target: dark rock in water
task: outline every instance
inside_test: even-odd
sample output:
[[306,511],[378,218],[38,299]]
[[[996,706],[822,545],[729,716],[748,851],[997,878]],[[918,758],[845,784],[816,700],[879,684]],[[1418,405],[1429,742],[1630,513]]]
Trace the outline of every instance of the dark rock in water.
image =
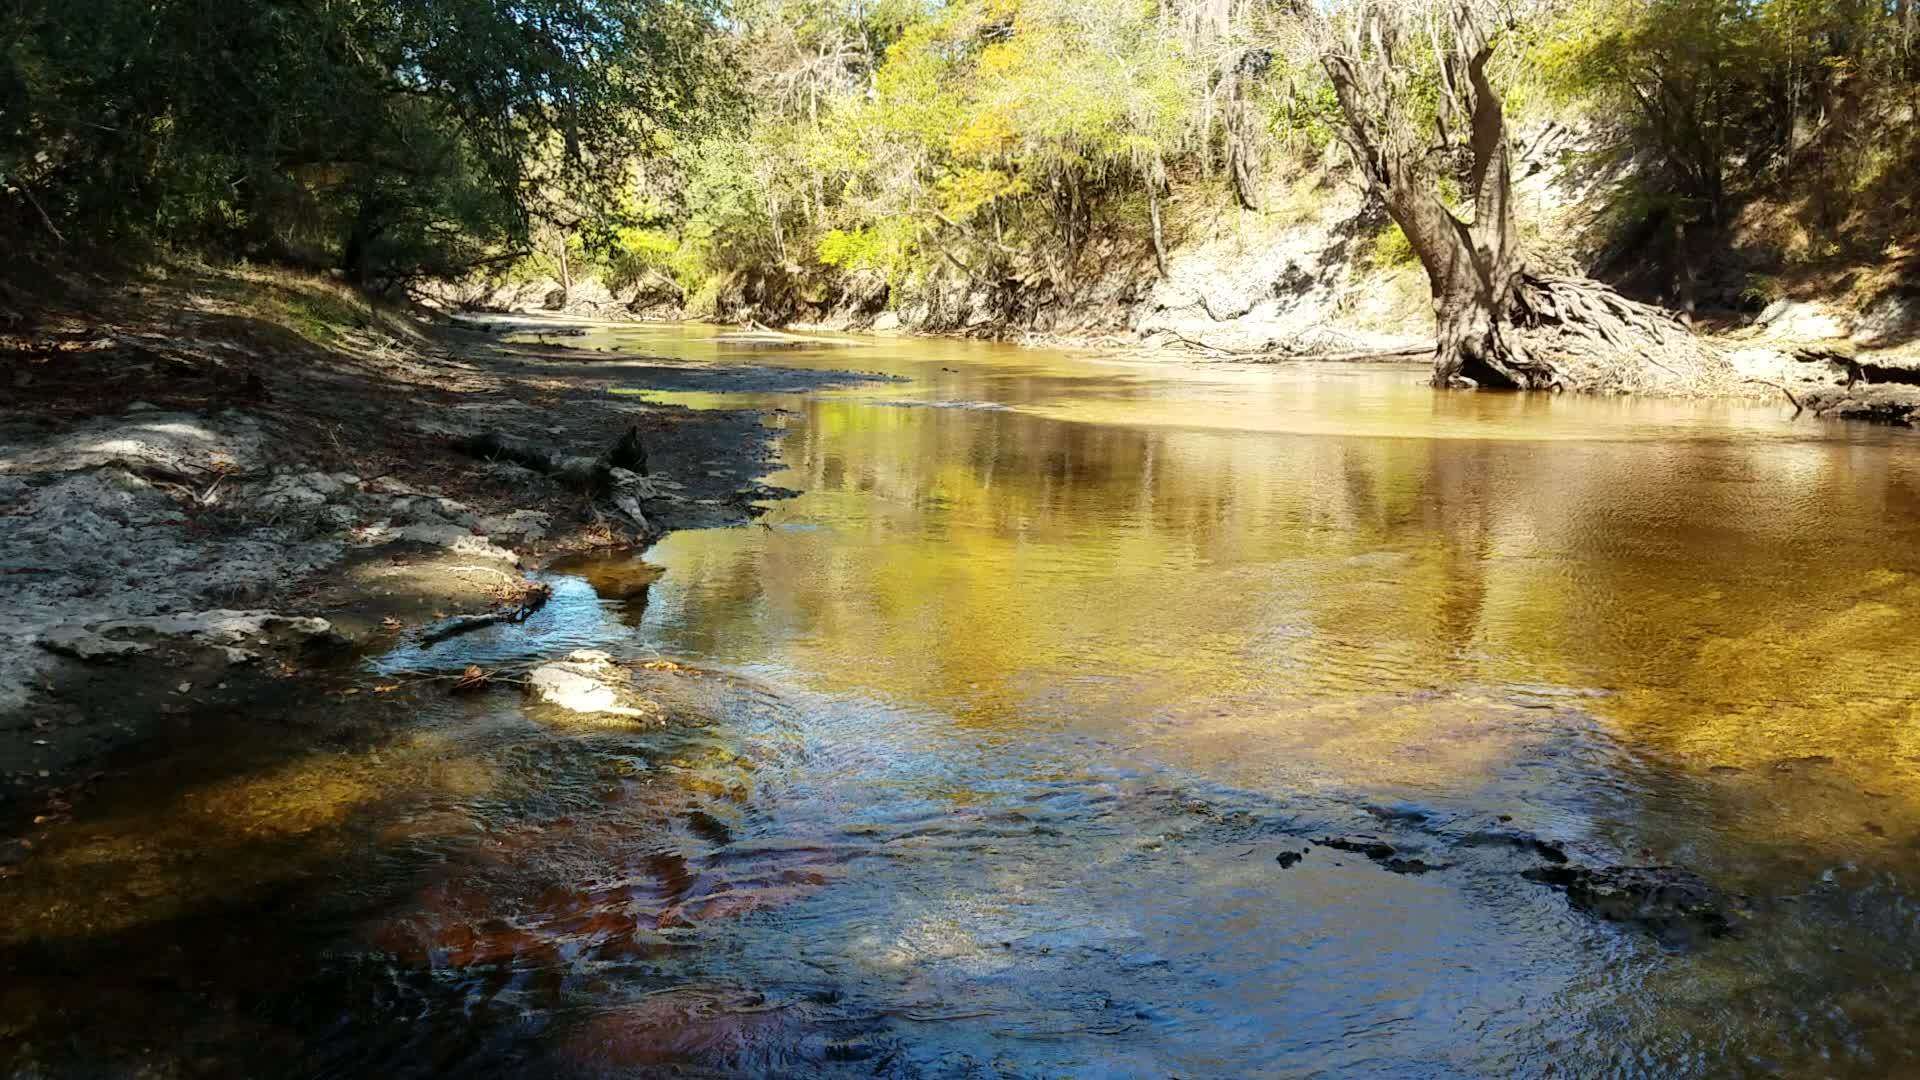
[[1282,851],[1275,859],[1282,869],[1289,869],[1300,862],[1305,857],[1305,852]]
[[875,1056],[880,1050],[878,1044],[863,1038],[856,1037],[826,1042],[822,1048],[827,1060],[844,1062],[859,1061]]
[[1745,899],[1719,890],[1690,870],[1669,866],[1624,867],[1593,867],[1572,865],[1543,867],[1523,872],[1527,879],[1564,890],[1572,906],[1604,920],[1639,925],[1670,946],[1689,946],[1734,932],[1734,917],[1746,913]]
[[1362,808],[1369,814],[1379,820],[1407,824],[1422,824],[1429,820],[1431,814],[1417,808],[1403,805],[1390,807],[1374,806],[1370,805]]
[[1818,387],[1802,392],[1799,404],[1816,415],[1901,425],[1913,425],[1920,416],[1920,387],[1909,385],[1873,385],[1863,383],[1855,386],[1839,387]]
[[700,810],[693,810],[688,813],[687,818],[690,829],[697,835],[711,843],[723,847],[732,842],[732,831],[726,824],[710,814]]
[[1422,875],[1429,872],[1445,869],[1446,864],[1430,864],[1416,858],[1408,859],[1393,857],[1378,862],[1385,869],[1394,873],[1412,875]]
[[1418,875],[1445,868],[1445,866],[1427,863],[1418,858],[1402,857],[1393,845],[1370,837],[1366,838],[1324,838],[1315,842],[1329,848],[1361,854],[1389,872],[1400,874]]
[[1835,759],[1828,755],[1806,755],[1797,757],[1780,759],[1773,764],[1774,771],[1782,772],[1794,772],[1804,768],[1834,764]]
[[1373,839],[1322,838],[1316,841],[1319,845],[1335,849],[1361,854],[1371,859],[1382,860],[1393,857],[1396,853],[1396,849],[1387,843]]
[[1483,831],[1469,834],[1459,841],[1460,845],[1471,847],[1508,846],[1518,850],[1532,853],[1554,864],[1565,864],[1570,860],[1562,845],[1555,841],[1542,839],[1530,833]]

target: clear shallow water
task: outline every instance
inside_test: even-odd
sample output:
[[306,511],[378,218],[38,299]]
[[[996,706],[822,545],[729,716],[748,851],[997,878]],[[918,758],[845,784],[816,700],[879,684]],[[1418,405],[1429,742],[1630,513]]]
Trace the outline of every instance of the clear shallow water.
[[[393,696],[415,723],[404,736],[295,758],[244,741],[113,792],[35,864],[6,938],[38,974],[17,993],[28,1015],[116,1014],[145,1040],[210,1071],[269,1061],[291,1074],[690,1075],[1095,1076],[1889,1074],[1917,1067],[1906,1024],[1919,1010],[1920,757],[1914,611],[1920,604],[1920,447],[1906,434],[1792,423],[1775,407],[1433,393],[1408,369],[1134,365],[1063,353],[909,339],[822,350],[734,350],[695,328],[613,330],[589,343],[681,358],[885,370],[909,381],[778,398],[784,485],[805,491],[750,528],[676,534],[644,556],[666,572],[648,587],[604,564],[556,568],[556,600],[530,624],[383,658],[370,678],[529,661],[586,645],[695,666],[641,674],[649,693],[700,722],[666,732],[595,727],[524,709],[509,691],[458,701],[423,683]],[[1594,865],[1680,863],[1754,902],[1738,936],[1683,950],[1570,909],[1562,895],[1519,877],[1539,856],[1504,839],[1533,834]],[[1312,840],[1366,835],[1441,869],[1408,875]],[[164,942],[201,942],[116,981],[105,958]],[[23,1028],[40,1061],[60,1024]],[[738,395],[660,394],[665,401],[740,404]]]

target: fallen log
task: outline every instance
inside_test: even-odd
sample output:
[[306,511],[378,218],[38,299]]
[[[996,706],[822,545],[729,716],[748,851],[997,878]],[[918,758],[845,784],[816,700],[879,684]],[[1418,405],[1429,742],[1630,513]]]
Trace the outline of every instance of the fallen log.
[[438,629],[422,635],[419,642],[420,648],[428,648],[452,638],[500,623],[520,624],[543,607],[551,595],[551,587],[543,583],[531,583],[518,604],[482,614],[457,616],[449,620]]

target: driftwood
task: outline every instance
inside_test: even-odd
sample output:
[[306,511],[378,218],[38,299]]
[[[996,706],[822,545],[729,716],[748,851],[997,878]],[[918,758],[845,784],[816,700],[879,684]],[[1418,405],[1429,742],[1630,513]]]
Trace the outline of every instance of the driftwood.
[[565,486],[593,495],[605,495],[616,487],[616,470],[624,470],[644,476],[648,474],[647,456],[636,426],[629,426],[620,439],[601,456],[568,455],[525,438],[498,432],[487,432],[454,439],[452,445],[456,451],[485,460],[510,462],[549,476]]
[[1755,378],[1748,378],[1745,382],[1769,387],[1780,391],[1794,407],[1793,419],[1797,419],[1805,409],[1805,405],[1784,385],[1773,381]]
[[482,614],[455,617],[438,629],[421,637],[419,643],[420,648],[427,648],[452,638],[490,626],[503,623],[520,624],[543,607],[551,596],[551,587],[543,583],[535,583],[527,591],[517,605]]

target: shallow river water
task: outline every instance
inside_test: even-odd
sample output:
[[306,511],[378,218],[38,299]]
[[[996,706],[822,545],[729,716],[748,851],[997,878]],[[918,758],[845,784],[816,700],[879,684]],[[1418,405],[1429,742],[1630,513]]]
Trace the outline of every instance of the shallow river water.
[[[902,338],[850,348],[736,351],[696,327],[607,330],[587,343],[688,360],[870,369],[906,377],[804,396],[652,394],[665,402],[778,408],[780,484],[801,491],[746,528],[678,533],[634,559],[556,567],[554,601],[529,623],[375,659],[369,679],[528,662],[588,646],[655,663],[644,684],[690,722],[665,731],[582,725],[523,708],[517,695],[402,691],[403,735],[289,758],[243,737],[169,764],[166,799],[134,782],[112,785],[15,888],[4,944],[19,973],[0,1030],[27,1062],[90,1060],[99,1070],[278,1075],[1481,1076],[1892,1075],[1920,1063],[1920,442],[1909,434],[1791,420],[1774,406],[1432,392],[1410,368],[1121,363],[1081,354]],[[1586,865],[1683,865],[1744,902],[1729,937],[1682,941],[1573,909],[1565,894],[1522,877],[1549,846]],[[1389,843],[1408,866],[1316,843],[1328,837]]]

